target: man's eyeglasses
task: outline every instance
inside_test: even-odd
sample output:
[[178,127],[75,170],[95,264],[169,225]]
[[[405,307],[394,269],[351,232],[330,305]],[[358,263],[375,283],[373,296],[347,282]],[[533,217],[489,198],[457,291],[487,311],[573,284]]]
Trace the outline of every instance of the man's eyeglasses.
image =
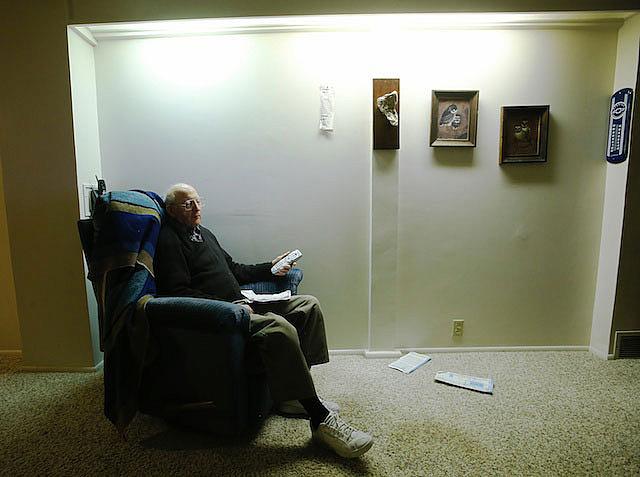
[[201,209],[205,206],[204,202],[202,198],[199,198],[195,199],[190,199],[181,204],[178,204],[179,206],[184,208],[187,211],[192,211],[196,206],[200,209]]

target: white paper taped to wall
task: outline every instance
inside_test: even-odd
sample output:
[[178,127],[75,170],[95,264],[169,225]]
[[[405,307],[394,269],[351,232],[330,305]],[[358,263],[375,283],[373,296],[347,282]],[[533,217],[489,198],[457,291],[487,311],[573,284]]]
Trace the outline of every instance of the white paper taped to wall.
[[333,86],[325,85],[320,85],[320,118],[319,129],[326,131],[333,131],[334,127],[335,90]]

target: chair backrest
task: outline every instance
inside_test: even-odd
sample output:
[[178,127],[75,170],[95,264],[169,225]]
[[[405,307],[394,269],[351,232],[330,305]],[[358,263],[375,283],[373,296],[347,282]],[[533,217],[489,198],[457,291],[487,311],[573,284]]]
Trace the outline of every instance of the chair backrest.
[[[297,289],[299,284],[302,280],[303,274],[301,269],[295,268],[290,271],[285,277],[273,277],[272,280],[248,284],[243,285],[241,288],[250,289],[257,293],[278,293],[287,289],[291,290],[292,294],[297,294]],[[85,257],[88,263],[92,260],[96,234],[93,218],[79,220],[77,224],[80,238]]]
[[113,191],[99,195],[92,219],[78,220],[78,229],[89,272],[87,277],[92,283],[98,306],[98,314],[101,348],[106,349],[119,333],[124,323],[127,323],[141,297],[155,295],[155,281],[153,277],[153,256],[163,214],[163,200],[153,192],[135,191]]

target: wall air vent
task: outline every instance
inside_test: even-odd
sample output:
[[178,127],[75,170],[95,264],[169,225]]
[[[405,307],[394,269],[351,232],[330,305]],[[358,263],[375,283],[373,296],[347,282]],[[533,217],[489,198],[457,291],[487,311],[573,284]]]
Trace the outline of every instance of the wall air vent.
[[616,331],[615,336],[615,344],[614,359],[625,358],[640,358],[640,330],[638,331]]

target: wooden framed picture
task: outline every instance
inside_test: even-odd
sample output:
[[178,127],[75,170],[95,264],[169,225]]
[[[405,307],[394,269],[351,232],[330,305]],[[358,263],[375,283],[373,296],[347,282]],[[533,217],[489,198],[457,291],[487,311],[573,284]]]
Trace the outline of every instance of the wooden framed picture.
[[549,105],[541,105],[537,106],[506,106],[501,108],[501,126],[499,160],[499,164],[518,163],[529,163],[534,162],[543,163],[547,161],[547,151],[549,116]]
[[399,149],[400,94],[399,79],[373,79],[373,149]]
[[476,147],[478,104],[479,91],[450,91],[432,90],[431,130],[430,143],[431,147]]

